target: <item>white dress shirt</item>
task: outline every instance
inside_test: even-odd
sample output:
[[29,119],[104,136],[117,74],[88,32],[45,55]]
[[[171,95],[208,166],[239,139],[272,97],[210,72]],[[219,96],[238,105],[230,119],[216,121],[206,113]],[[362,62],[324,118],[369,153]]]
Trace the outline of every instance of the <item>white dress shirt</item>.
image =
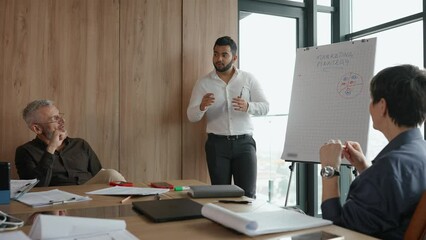
[[[253,75],[247,72],[238,69],[234,67],[235,73],[227,84],[220,78],[214,70],[202,78],[197,81],[193,89],[190,101],[187,110],[187,114],[189,121],[196,122],[202,119],[205,113],[207,116],[207,127],[206,132],[221,135],[231,135],[252,134],[254,128],[251,119],[251,115],[266,115],[269,110],[269,104],[259,83]],[[247,112],[235,110],[232,104],[232,99],[241,95],[249,105]],[[204,111],[200,111],[200,106],[203,96],[208,93],[213,93],[216,101]]]

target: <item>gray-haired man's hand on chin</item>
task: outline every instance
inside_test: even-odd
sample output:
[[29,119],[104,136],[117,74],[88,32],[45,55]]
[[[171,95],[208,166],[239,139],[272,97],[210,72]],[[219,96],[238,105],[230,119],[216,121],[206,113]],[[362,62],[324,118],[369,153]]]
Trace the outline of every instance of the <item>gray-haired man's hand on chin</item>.
[[67,135],[67,131],[65,130],[55,130],[48,141],[47,146],[47,151],[52,154],[54,154],[55,151],[62,146],[63,141],[66,139]]

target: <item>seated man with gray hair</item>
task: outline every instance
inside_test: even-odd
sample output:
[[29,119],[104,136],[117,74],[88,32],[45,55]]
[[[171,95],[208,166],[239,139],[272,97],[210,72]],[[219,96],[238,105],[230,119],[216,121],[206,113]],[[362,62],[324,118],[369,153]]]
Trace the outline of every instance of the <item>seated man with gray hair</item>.
[[80,138],[72,138],[68,137],[65,127],[65,119],[51,100],[35,100],[27,105],[23,112],[23,117],[29,129],[36,134],[36,138],[16,148],[15,163],[20,179],[39,179],[38,186],[55,186],[106,183],[113,181],[126,181],[124,177],[118,172],[112,169],[103,169],[97,156],[88,143],[84,140]]

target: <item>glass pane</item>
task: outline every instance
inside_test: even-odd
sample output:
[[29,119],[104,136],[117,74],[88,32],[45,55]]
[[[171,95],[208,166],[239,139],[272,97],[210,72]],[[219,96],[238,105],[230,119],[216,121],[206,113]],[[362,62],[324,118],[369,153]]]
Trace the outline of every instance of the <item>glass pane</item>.
[[317,46],[329,44],[331,43],[331,14],[327,13],[317,13]]
[[[280,159],[284,142],[290,101],[296,50],[296,19],[253,13],[240,20],[239,33],[240,48],[239,55],[239,65],[241,69],[253,73],[260,81],[270,103],[270,110],[268,116],[258,117],[253,118],[254,126],[254,137],[257,143],[258,167],[257,194],[257,198],[268,200],[279,205],[284,205],[290,173],[289,166],[292,165]],[[290,195],[289,194],[288,205],[296,205],[296,177],[293,176]]]
[[[423,38],[418,36],[422,36],[423,21],[413,23],[365,37],[366,38],[377,37],[375,72],[376,73],[387,67],[402,64],[412,64],[423,68]],[[367,149],[367,159],[374,159],[374,158],[388,142],[382,133],[372,128],[372,122],[370,118],[369,139]],[[399,36],[407,36],[403,39]]]
[[396,0],[352,0],[352,32],[354,32],[381,24],[404,17],[422,12],[422,0],[410,0],[406,1]]
[[253,13],[240,21],[240,41],[239,64],[241,69],[253,73],[261,82],[270,102],[270,108],[269,115],[288,113],[290,100],[295,61],[296,41],[296,20],[288,18]]
[[331,0],[317,0],[317,5],[330,6],[331,6]]

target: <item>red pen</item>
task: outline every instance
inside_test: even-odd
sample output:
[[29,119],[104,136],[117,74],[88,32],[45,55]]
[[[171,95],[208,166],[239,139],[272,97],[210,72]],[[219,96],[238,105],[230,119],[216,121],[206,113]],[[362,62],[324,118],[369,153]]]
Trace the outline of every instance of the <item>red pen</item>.
[[113,181],[108,183],[110,184],[108,185],[113,186],[121,186],[132,187],[133,185],[133,183],[132,182],[118,181]]

